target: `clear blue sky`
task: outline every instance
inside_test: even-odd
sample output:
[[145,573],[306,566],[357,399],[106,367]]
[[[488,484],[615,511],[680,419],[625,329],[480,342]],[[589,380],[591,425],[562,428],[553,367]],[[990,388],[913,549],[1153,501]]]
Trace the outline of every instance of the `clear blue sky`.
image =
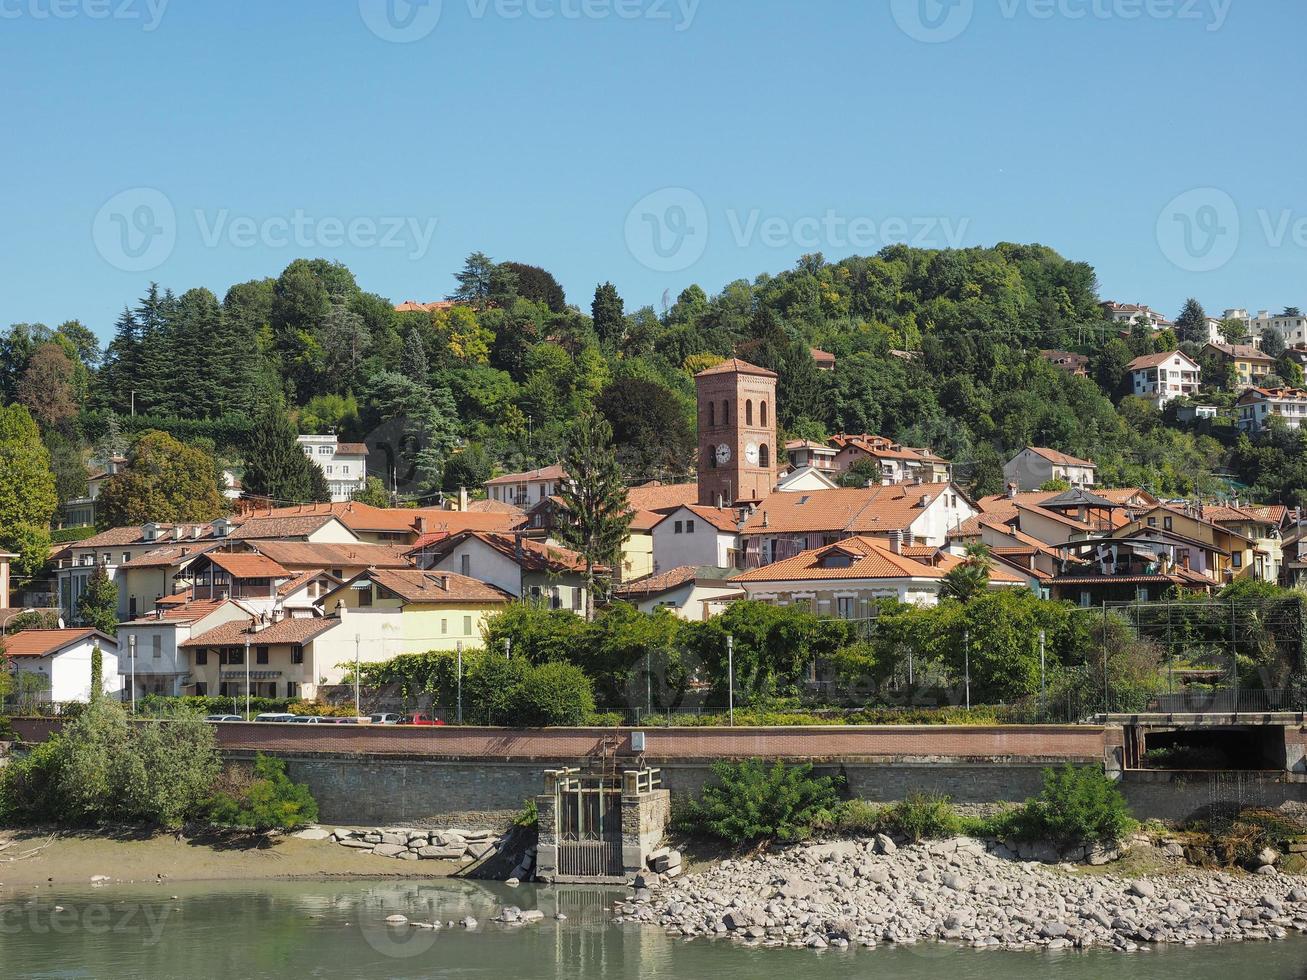
[[1307,33],[1307,5],[1298,0],[438,0],[412,8],[403,0],[0,0],[0,128],[6,144],[0,162],[0,323],[78,318],[107,338],[115,315],[154,279],[178,291],[276,274],[295,257],[321,255],[347,263],[365,288],[398,300],[441,298],[469,251],[544,265],[586,309],[597,281],[614,280],[631,309],[698,281],[711,294],[733,279],[790,267],[802,252],[869,253],[902,232],[928,245],[1039,241],[1096,266],[1104,298],[1146,302],[1172,315],[1193,294],[1211,311],[1307,305],[1307,156],[1299,43]]

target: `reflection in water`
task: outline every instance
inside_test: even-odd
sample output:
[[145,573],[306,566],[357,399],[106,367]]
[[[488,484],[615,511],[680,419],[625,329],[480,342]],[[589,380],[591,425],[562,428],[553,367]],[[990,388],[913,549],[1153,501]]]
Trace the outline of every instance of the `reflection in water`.
[[[1223,947],[1170,948],[1139,954],[976,951],[935,944],[898,948],[814,951],[747,948],[727,941],[683,941],[655,928],[612,924],[607,910],[623,890],[574,886],[516,888],[468,881],[211,883],[168,887],[179,896],[174,902],[158,887],[117,887],[80,891],[46,888],[24,892],[0,891],[0,977],[285,978],[397,978],[455,977],[468,980],[522,978],[709,978],[719,980],[835,980],[874,975],[908,979],[946,977],[950,980],[1097,980],[1101,979],[1220,980],[1251,976],[1264,980],[1302,980],[1307,948],[1306,940]],[[545,919],[529,925],[507,926],[491,922],[505,904],[543,911]],[[386,925],[385,917],[397,914],[443,927],[434,931]],[[479,921],[475,931],[443,925],[469,916]]]

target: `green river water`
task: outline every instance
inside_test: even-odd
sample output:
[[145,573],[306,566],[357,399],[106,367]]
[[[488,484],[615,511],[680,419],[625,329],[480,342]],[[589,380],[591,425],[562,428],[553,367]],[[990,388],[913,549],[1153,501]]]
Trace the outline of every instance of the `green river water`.
[[[612,924],[604,911],[618,891],[580,888],[511,888],[456,881],[398,883],[343,881],[305,883],[275,882],[85,888],[6,889],[0,892],[0,978],[404,978],[673,978],[725,980],[822,980],[853,977],[944,978],[951,980],[1023,980],[1027,978],[1175,978],[1179,980],[1302,980],[1307,977],[1307,939],[1218,947],[1173,948],[1132,954],[1101,952],[1001,952],[925,944],[912,947],[814,951],[745,948],[728,941],[682,941],[653,928]],[[384,918],[397,912],[417,921],[479,919],[474,932],[456,927],[433,932],[387,927]],[[544,910],[548,918],[537,924],[509,928],[489,922],[503,903]]]

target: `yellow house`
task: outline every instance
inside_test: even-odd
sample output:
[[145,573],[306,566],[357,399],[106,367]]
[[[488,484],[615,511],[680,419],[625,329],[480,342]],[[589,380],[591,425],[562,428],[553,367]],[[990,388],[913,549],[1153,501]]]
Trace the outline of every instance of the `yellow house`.
[[1240,506],[1237,502],[1233,505],[1204,506],[1203,516],[1214,523],[1250,539],[1253,543],[1253,558],[1250,572],[1257,580],[1275,583],[1279,581],[1285,560],[1283,538],[1281,529],[1286,515],[1285,505],[1255,506]]
[[1259,385],[1268,374],[1275,373],[1277,369],[1277,361],[1257,348],[1249,345],[1225,344],[1210,342],[1204,348],[1203,353],[1212,353],[1223,363],[1232,363],[1240,386]]
[[1117,529],[1111,536],[1117,538],[1135,537],[1141,532],[1158,532],[1178,546],[1177,560],[1181,565],[1206,576],[1219,585],[1235,579],[1253,576],[1256,568],[1254,541],[1242,533],[1199,516],[1195,513],[1160,505],[1143,514],[1136,520]]
[[653,526],[661,520],[664,515],[648,511],[637,511],[622,547],[621,569],[618,581],[625,583],[637,581],[653,574],[655,568],[653,538]]
[[403,654],[455,649],[460,643],[468,650],[482,645],[482,630],[487,618],[507,607],[514,597],[494,586],[456,573],[410,569],[370,569],[350,579],[321,599],[325,615],[338,618],[342,628],[334,630],[320,649],[327,660],[336,655],[339,663],[353,662],[357,640],[359,660],[366,662],[381,662]]

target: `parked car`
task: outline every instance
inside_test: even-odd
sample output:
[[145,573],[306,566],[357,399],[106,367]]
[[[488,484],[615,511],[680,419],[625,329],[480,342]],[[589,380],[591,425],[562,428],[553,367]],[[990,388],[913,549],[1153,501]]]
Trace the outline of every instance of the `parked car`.
[[399,724],[410,726],[420,726],[424,727],[445,726],[444,721],[425,712],[414,712],[403,717]]
[[380,725],[398,725],[403,721],[404,716],[398,713],[378,713],[370,715],[370,723]]
[[317,716],[293,715],[288,719],[291,723],[304,724],[320,724],[329,723],[333,720]]
[[255,722],[272,723],[291,723],[297,721],[297,716],[287,713],[270,712],[257,715],[254,720]]
[[242,716],[233,714],[214,714],[206,717],[207,722],[215,723],[228,722],[240,722],[245,720]]

